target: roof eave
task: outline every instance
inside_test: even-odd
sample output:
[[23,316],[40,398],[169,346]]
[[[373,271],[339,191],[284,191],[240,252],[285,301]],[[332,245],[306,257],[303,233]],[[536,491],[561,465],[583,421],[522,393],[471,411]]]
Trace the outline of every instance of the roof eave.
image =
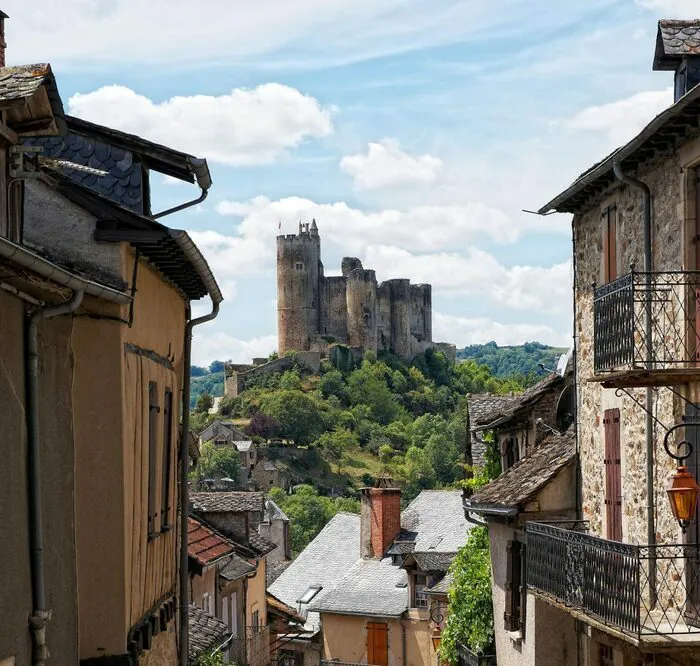
[[537,211],[542,216],[553,212],[570,213],[574,211],[563,208],[564,204],[577,194],[586,186],[591,184],[612,170],[614,162],[621,162],[628,158],[671,119],[678,116],[691,104],[700,99],[700,85],[698,85],[676,102],[654,118],[639,134],[626,144],[615,151],[589,172],[580,177],[568,188]]
[[518,515],[519,511],[519,507],[516,505],[510,505],[490,503],[474,503],[466,499],[463,502],[464,510],[481,515],[489,515],[505,517],[513,517]]

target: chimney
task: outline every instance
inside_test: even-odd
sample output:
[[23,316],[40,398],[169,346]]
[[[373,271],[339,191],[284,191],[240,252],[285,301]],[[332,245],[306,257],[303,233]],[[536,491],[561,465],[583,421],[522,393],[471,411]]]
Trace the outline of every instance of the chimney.
[[9,18],[5,13],[0,10],[0,67],[6,67],[6,60],[5,55],[6,51],[5,28],[5,19]]
[[698,46],[700,39],[700,19],[688,20],[677,20],[663,19],[658,22],[656,45],[653,63],[653,69],[659,71],[674,71],[675,75],[674,92],[674,102],[677,101],[700,83],[700,50]]
[[363,559],[381,558],[400,531],[401,507],[400,503],[401,495],[400,489],[392,487],[392,480],[387,477],[376,480],[374,487],[361,489],[361,555]]

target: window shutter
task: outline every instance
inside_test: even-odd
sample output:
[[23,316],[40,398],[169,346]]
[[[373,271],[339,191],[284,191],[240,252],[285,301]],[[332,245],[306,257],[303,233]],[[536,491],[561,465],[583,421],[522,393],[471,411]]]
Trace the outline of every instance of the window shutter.
[[148,534],[149,538],[155,536],[156,504],[155,490],[156,480],[156,468],[157,430],[158,415],[160,411],[158,404],[157,386],[157,382],[149,382],[149,399],[148,444]]
[[602,217],[603,253],[603,281],[607,283],[617,278],[617,250],[616,243],[617,221],[617,210],[615,205],[607,207],[603,212]]
[[520,550],[519,564],[520,568],[520,574],[519,578],[520,588],[520,596],[519,601],[520,605],[518,622],[521,633],[524,635],[526,624],[527,591],[526,570],[526,544],[519,542]]
[[620,410],[616,408],[605,411],[603,420],[604,426],[605,455],[604,459],[605,479],[606,534],[608,539],[622,541],[622,504],[620,426]]
[[172,449],[173,445],[172,438],[172,400],[173,396],[171,388],[166,388],[164,395],[163,418],[163,436],[162,487],[161,514],[161,530],[170,528],[171,500],[171,471]]
[[516,555],[519,549],[519,544],[515,541],[508,541],[506,550],[507,556],[506,566],[505,599],[504,626],[506,631],[515,631],[517,628],[517,622],[518,618],[514,617],[514,600],[519,591],[514,589],[514,581],[517,570],[516,559],[520,560]]

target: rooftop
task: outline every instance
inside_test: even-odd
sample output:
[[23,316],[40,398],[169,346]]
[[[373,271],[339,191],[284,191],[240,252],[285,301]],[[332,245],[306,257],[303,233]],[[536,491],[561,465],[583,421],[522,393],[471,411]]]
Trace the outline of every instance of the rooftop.
[[472,525],[465,520],[462,504],[462,494],[460,490],[424,490],[414,499],[402,513],[401,520],[402,529],[417,533],[413,553],[455,553],[466,541],[468,532]]
[[661,19],[658,24],[657,40],[653,66],[654,70],[675,70],[681,59],[687,56],[700,55],[700,19],[688,20],[675,20]]
[[226,643],[230,637],[229,630],[224,622],[207,614],[196,606],[189,605],[188,623],[189,625],[189,643],[188,656],[191,664],[201,655],[220,647]]
[[467,500],[467,505],[470,511],[487,513],[490,507],[516,507],[535,497],[544,487],[561,470],[573,462],[576,454],[574,429],[570,428],[565,434],[553,434],[546,438],[533,453],[516,463],[497,478]]
[[229,581],[233,581],[253,573],[256,571],[256,566],[251,564],[243,558],[234,554],[228,564],[220,570],[219,575]]
[[270,587],[292,563],[292,560],[280,560],[282,561],[267,562],[266,571],[267,586]]
[[192,517],[188,517],[188,555],[202,566],[207,566],[223,558],[233,554],[235,549],[233,545],[230,541],[210,527]]
[[279,506],[271,499],[267,498],[265,502],[265,520],[282,520],[289,523],[289,519]]
[[299,624],[303,626],[305,622],[305,618],[298,613],[295,609],[268,592],[266,596],[267,602],[268,612],[276,614],[280,616],[287,621],[295,624]]
[[276,544],[267,539],[254,530],[250,530],[249,535],[249,540],[250,546],[257,550],[260,554],[265,555],[271,552],[277,548]]
[[190,499],[196,512],[206,513],[210,512],[214,513],[221,512],[233,512],[264,511],[264,496],[262,492],[228,491],[226,492],[195,492],[190,494]]

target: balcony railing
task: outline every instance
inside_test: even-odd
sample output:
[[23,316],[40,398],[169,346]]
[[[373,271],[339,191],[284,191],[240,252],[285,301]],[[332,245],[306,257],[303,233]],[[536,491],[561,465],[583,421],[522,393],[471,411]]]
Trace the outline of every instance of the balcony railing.
[[229,657],[230,661],[241,666],[268,666],[270,662],[270,631],[269,626],[262,626],[254,627],[250,626],[239,630],[238,635],[232,639],[229,644]]
[[457,656],[458,654],[457,666],[496,666],[496,656],[492,654],[486,655],[478,655],[473,652],[466,646],[458,642],[457,647]]
[[635,637],[684,635],[700,641],[700,545],[678,544],[649,546],[626,544],[595,537],[586,532],[587,523],[579,521],[546,524],[527,523],[527,584],[529,589],[544,593],[558,602]]
[[595,289],[594,300],[594,369],[596,373],[638,369],[657,371],[695,367],[700,337],[698,322],[700,311],[700,272],[645,272],[633,272]]

